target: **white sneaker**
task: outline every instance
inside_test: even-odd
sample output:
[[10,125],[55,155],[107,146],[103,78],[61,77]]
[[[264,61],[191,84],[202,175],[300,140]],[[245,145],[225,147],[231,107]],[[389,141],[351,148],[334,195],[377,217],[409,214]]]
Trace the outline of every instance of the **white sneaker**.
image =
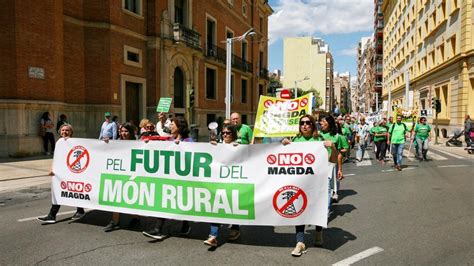
[[334,192],[333,193],[331,197],[331,198],[334,203],[338,203],[338,194]]
[[298,242],[296,245],[296,246],[291,253],[292,256],[297,257],[298,257],[307,252],[305,245],[303,242]]

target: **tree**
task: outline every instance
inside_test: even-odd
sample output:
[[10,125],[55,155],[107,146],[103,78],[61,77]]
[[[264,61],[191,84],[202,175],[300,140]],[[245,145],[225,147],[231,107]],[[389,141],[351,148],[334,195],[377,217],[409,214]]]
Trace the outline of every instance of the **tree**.
[[323,101],[319,91],[313,87],[312,86],[310,90],[304,90],[300,88],[296,89],[298,90],[298,95],[299,97],[307,94],[312,93],[314,98],[314,104],[313,109],[319,109],[320,107],[323,103]]
[[281,83],[276,77],[276,75],[271,75],[269,79],[269,82],[268,89],[271,93],[271,96],[275,97],[276,95],[276,89],[281,88],[282,88],[282,84]]

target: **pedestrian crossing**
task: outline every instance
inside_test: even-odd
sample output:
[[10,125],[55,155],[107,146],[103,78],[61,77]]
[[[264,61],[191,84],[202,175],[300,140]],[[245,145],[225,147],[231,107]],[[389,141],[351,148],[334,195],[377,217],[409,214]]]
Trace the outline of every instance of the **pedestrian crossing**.
[[[444,151],[432,149],[429,149],[427,155],[428,160],[433,161],[443,161],[461,159],[465,159],[464,157]],[[364,158],[360,162],[356,160],[354,164],[358,167],[370,166],[377,163],[373,149],[370,149],[365,151]],[[403,160],[408,161],[418,161],[414,147],[406,147],[403,151]],[[392,161],[392,154],[387,152],[386,157],[386,161]],[[354,149],[354,156],[356,151]]]

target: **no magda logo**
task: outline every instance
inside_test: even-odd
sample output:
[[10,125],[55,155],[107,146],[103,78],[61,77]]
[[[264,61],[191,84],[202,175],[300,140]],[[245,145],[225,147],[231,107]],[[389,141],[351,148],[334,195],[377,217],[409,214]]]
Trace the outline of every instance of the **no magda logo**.
[[74,146],[69,152],[67,156],[67,165],[69,170],[74,173],[80,173],[84,171],[88,166],[90,161],[90,156],[88,151],[85,147],[81,146]]

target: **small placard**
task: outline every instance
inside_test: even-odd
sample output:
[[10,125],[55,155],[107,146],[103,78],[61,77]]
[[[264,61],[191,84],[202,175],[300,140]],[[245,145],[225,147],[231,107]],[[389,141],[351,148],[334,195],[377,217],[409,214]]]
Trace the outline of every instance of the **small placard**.
[[161,97],[157,106],[156,112],[162,112],[166,113],[169,112],[170,106],[171,108],[172,98],[162,97],[162,99]]
[[45,78],[45,75],[44,68],[38,67],[33,67],[29,66],[28,69],[28,75],[30,78],[43,79]]

